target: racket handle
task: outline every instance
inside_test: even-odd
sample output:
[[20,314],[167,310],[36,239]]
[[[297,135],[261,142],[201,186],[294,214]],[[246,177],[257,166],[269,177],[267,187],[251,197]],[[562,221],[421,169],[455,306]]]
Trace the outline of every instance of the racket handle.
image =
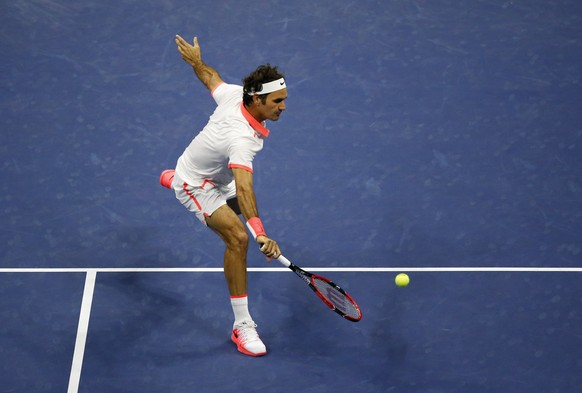
[[291,266],[291,262],[285,257],[282,255],[280,255],[277,259],[280,263],[286,267],[290,267]]
[[[276,258],[280,263],[286,267],[290,267],[292,263],[286,258],[282,255],[281,255],[277,258]],[[263,244],[259,244],[259,248],[262,248]]]

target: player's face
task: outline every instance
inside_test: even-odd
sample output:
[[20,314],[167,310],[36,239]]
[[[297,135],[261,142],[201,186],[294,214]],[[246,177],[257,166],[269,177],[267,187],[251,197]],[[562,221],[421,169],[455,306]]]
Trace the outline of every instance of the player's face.
[[267,120],[275,121],[278,120],[281,114],[286,108],[285,101],[287,97],[287,89],[284,89],[271,93],[267,96],[265,103],[260,105],[262,114]]

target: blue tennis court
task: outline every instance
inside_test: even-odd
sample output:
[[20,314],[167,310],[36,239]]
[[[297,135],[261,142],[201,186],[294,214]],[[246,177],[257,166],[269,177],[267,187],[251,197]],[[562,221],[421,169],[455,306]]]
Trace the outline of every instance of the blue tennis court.
[[[582,391],[582,88],[582,4],[574,1],[292,1],[110,1],[17,0],[0,4],[0,143],[2,175],[0,202],[0,393],[207,392],[523,392],[572,393]],[[258,65],[269,62],[284,71],[290,97],[280,121],[267,124],[271,133],[255,162],[254,183],[263,222],[286,256],[302,267],[323,274],[345,287],[363,308],[363,320],[354,324],[331,313],[291,271],[265,259],[253,246],[249,254],[249,295],[251,311],[270,353],[255,359],[240,354],[230,339],[232,314],[222,269],[223,247],[219,239],[187,212],[157,180],[161,171],[171,167],[214,109],[214,101],[176,50],[174,35],[199,38],[203,58],[229,83],[237,83]],[[403,271],[412,278],[408,288],[396,287],[393,277]]]

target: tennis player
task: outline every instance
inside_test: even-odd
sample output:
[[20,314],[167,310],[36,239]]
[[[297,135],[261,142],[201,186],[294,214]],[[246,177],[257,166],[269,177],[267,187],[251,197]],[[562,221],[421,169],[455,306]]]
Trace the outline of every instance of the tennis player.
[[160,180],[161,184],[174,190],[178,200],[204,224],[213,230],[225,242],[224,269],[234,314],[234,322],[231,338],[240,352],[252,356],[264,356],[267,351],[256,330],[257,326],[250,314],[248,305],[246,260],[249,243],[249,237],[239,214],[243,216],[246,226],[256,242],[261,245],[261,251],[269,258],[280,257],[280,250],[276,241],[267,236],[259,215],[253,185],[253,161],[269,134],[265,120],[277,121],[286,107],[287,90],[283,75],[274,66],[261,65],[243,80],[244,86],[228,84],[223,81],[217,71],[203,62],[197,37],[193,38],[193,46],[177,34],[176,44],[183,59],[192,66],[198,78],[209,90],[216,103],[217,107],[204,128],[192,141],[178,160],[176,169],[163,171]]

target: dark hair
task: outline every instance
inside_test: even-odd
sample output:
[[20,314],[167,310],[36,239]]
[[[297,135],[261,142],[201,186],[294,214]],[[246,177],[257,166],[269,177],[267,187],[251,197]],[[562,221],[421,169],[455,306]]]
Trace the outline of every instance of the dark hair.
[[[284,75],[279,72],[278,68],[267,63],[268,64],[261,65],[254,71],[243,79],[243,100],[244,104],[248,104],[252,103],[252,96],[248,94],[250,93],[260,92],[263,83],[267,83],[284,77]],[[268,94],[263,95],[259,95],[264,103]]]

